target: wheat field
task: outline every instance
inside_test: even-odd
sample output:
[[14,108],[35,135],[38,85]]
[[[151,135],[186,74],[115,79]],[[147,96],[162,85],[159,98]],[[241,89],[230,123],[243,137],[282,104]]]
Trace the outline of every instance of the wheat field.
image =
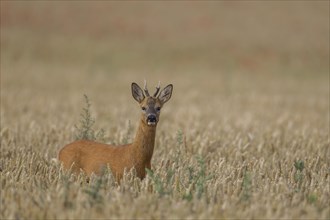
[[[63,1],[45,2],[1,1],[1,144],[0,167],[1,182],[0,219],[330,219],[329,85],[329,1],[320,1],[182,2],[113,2]],[[129,143],[134,138],[140,110],[131,95],[130,86],[133,81],[142,84],[146,78],[151,91],[160,79],[163,87],[172,82],[174,87],[172,98],[164,107],[157,127],[156,142],[152,163],[152,170],[143,181],[134,177],[134,171],[127,172],[121,184],[116,184],[109,171],[100,177],[93,176],[88,183],[84,175],[72,176],[56,162],[58,151],[65,145],[75,140],[85,102],[84,93],[89,97],[95,132],[104,129],[104,136],[97,141],[115,144]]]

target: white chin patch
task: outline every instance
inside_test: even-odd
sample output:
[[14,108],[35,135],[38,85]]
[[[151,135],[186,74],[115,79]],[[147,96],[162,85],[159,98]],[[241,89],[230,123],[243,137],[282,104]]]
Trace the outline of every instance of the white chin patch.
[[148,125],[156,125],[156,122],[147,122]]

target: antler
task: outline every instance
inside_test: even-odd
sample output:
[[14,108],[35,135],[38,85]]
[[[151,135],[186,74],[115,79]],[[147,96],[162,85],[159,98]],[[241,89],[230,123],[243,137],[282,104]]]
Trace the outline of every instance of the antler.
[[156,87],[156,91],[153,96],[153,97],[157,97],[158,94],[160,89],[160,81],[159,81],[157,86]]
[[147,88],[147,82],[148,81],[144,80],[144,91],[146,96],[149,97],[150,96]]

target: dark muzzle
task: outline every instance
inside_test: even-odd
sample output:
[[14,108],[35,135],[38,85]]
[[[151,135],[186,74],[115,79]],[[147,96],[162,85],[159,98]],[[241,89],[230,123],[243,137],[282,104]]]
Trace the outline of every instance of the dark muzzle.
[[149,116],[148,114],[147,120],[147,124],[150,125],[155,125],[157,122],[157,117],[155,115],[151,114]]

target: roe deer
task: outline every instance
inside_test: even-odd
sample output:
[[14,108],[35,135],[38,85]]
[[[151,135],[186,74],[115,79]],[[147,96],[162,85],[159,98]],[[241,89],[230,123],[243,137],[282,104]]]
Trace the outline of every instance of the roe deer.
[[142,110],[142,112],[134,142],[130,144],[119,146],[110,145],[87,140],[79,140],[65,146],[59,151],[59,159],[62,163],[64,168],[76,173],[83,171],[89,176],[93,173],[97,175],[101,174],[104,168],[109,167],[112,173],[118,182],[122,179],[125,169],[128,171],[133,168],[136,170],[136,175],[142,180],[146,174],[146,168],[151,169],[151,160],[153,153],[155,141],[156,127],[159,120],[160,111],[163,106],[171,97],[173,88],[173,84],[167,85],[159,94],[160,88],[160,83],[159,83],[153,96],[150,97],[145,80],[144,91],[135,83],[131,83],[132,96],[139,104]]

